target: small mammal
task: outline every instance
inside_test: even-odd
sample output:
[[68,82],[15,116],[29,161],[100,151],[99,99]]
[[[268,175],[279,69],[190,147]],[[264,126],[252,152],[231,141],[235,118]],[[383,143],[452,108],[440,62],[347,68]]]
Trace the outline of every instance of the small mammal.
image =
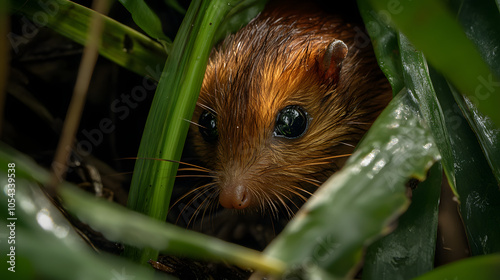
[[196,191],[201,192],[213,190],[212,201],[204,201],[206,207],[219,204],[225,208],[244,214],[252,212],[292,215],[309,196],[331,175],[341,167],[360,139],[391,98],[391,88],[378,66],[371,46],[357,46],[355,40],[356,26],[362,26],[341,16],[324,12],[322,8],[309,3],[305,5],[285,2],[284,6],[273,2],[257,17],[237,33],[226,38],[211,54],[196,109],[192,121],[190,136],[195,153],[205,167],[209,169],[213,181]]

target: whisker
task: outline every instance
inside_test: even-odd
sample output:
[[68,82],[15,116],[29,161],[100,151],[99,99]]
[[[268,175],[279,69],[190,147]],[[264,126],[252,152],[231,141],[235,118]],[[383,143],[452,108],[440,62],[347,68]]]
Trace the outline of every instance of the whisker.
[[185,121],[189,122],[189,123],[202,128],[206,128],[205,127],[193,121],[186,119],[182,119]]
[[179,168],[178,171],[196,171],[203,172],[207,172],[207,171],[202,169],[196,168]]
[[[208,195],[205,200],[204,200],[202,205],[205,204],[206,201],[208,205],[205,207],[204,208],[202,216],[201,224],[203,227],[203,220],[206,214],[207,210],[209,210],[210,211],[208,216],[210,217],[211,215],[210,213],[212,212],[211,203],[213,208],[214,205],[215,207],[219,204],[216,203],[219,202],[215,199],[212,198],[216,197],[213,193],[209,195]],[[216,194],[218,195],[218,191]]]
[[[203,200],[198,206],[192,216],[188,223],[187,227],[189,227],[189,223],[190,225],[192,221],[197,219],[198,215],[201,213],[200,209],[204,209],[203,212],[201,222],[201,227],[203,227],[203,219],[205,214],[206,208],[204,205],[210,197],[211,196],[208,196],[203,199]],[[209,190],[205,190],[199,197],[207,192]],[[194,227],[194,222],[193,225]]]
[[196,105],[206,110],[208,110],[217,115],[217,112],[212,108],[204,104],[198,103],[197,101]]
[[[126,172],[115,172],[112,174],[108,174],[102,175],[102,177],[121,176],[126,175],[130,175],[134,173],[134,171],[128,171]],[[210,171],[198,168],[179,168],[178,171],[195,171],[209,173]],[[200,175],[197,177],[209,177],[209,175]],[[195,177],[198,175],[194,175],[191,177]],[[213,177],[215,177],[214,175]]]
[[[275,204],[273,199],[268,195],[270,194],[264,193],[263,197],[269,208],[271,212],[271,214],[274,218],[274,219],[278,220],[278,210]],[[265,207],[264,208],[265,210]]]
[[304,201],[304,202],[307,201],[307,198],[305,197],[296,190],[298,190],[302,191],[311,196],[313,194],[308,191],[303,189],[303,188],[295,186],[286,186],[288,187],[282,186],[278,186],[279,188],[287,191],[295,195]]
[[275,227],[274,223],[274,219],[271,218],[273,217],[269,217],[271,224],[273,235],[276,236],[276,234],[277,236]]
[[132,160],[130,159],[137,160],[152,160],[163,161],[167,162],[176,163],[193,167],[198,168],[201,170],[206,170],[204,171],[210,172],[211,170],[207,168],[202,167],[197,165],[185,162],[173,160],[157,158],[139,157],[124,157],[126,158],[121,158],[121,160]]
[[333,155],[334,156],[323,157],[319,157],[313,158],[306,160],[306,162],[308,161],[319,160],[323,160],[334,159],[339,158],[348,157],[352,155],[350,152],[349,154]]
[[342,144],[349,147],[355,148],[355,145],[343,142],[339,142],[337,143]]
[[[302,178],[298,177],[296,178],[300,180],[301,181],[303,181],[311,184],[317,187],[320,187],[322,183],[321,181],[315,179],[307,178]],[[300,189],[307,193],[311,195],[313,194],[305,190],[303,190],[302,188]]]
[[210,219],[211,219],[209,224],[212,226],[212,230],[216,230],[214,228],[214,224],[213,219],[216,218],[217,214],[217,210],[219,205],[217,197],[218,197],[220,193],[220,189],[219,188],[215,188],[215,192],[214,192],[211,194],[212,198],[208,203],[207,209],[208,207],[209,211],[209,215]]
[[272,192],[275,198],[275,200],[279,201],[281,204],[285,209],[288,215],[289,216],[290,216],[289,209],[288,205],[285,203],[282,197],[282,193],[280,192],[275,191],[277,190],[272,190]]
[[[196,196],[195,196],[185,205],[184,206],[181,210],[175,222],[175,224],[177,224],[182,215],[185,213],[186,209],[190,207],[191,205],[195,200]],[[189,220],[186,225],[186,228],[189,227],[190,222],[192,217],[192,214]],[[179,200],[175,202],[178,203],[176,202],[181,201]]]
[[272,191],[274,195],[285,209],[287,213],[289,220],[293,215],[293,211],[288,204],[284,201],[283,197],[287,198],[294,206],[298,208],[296,204],[287,196],[280,192],[278,192],[275,190]]
[[214,178],[217,176],[209,175],[199,175],[193,174],[191,175],[176,175],[176,178]]
[[353,124],[362,125],[370,125],[373,123],[359,122],[355,121],[351,121],[347,123],[349,125]]
[[313,196],[313,193],[299,186],[291,185],[293,186],[281,187],[281,188],[295,195],[305,202],[309,199],[302,194],[299,192],[302,192],[309,196],[309,197]]
[[[268,168],[262,171],[261,170],[261,174],[264,174],[272,171],[279,170],[298,168],[306,166],[322,165],[326,164],[330,164],[331,162],[325,160],[340,158],[347,157],[351,156],[353,154],[344,154],[340,155],[337,155],[325,157],[321,157],[309,159],[300,163],[273,167],[272,168]],[[322,160],[319,162],[313,162],[316,160]]]
[[128,175],[133,174],[133,171],[129,171],[127,172],[115,172],[112,174],[106,174],[100,175],[104,178],[105,177],[117,176]]
[[212,182],[205,184],[201,186],[195,188],[186,193],[179,198],[175,203],[170,206],[169,211],[171,211],[174,206],[182,200],[184,199],[195,192],[199,191],[205,188],[212,188],[214,187],[216,183],[215,182]]
[[[205,184],[207,185],[203,185],[203,190],[198,193],[192,198],[189,201],[183,208],[180,213],[175,223],[176,223],[176,225],[180,218],[180,215],[185,212],[186,208],[191,206],[197,199],[208,191],[212,188],[213,188],[213,184]],[[196,209],[188,222],[186,226],[189,227],[189,225],[196,214],[198,210],[197,211]],[[199,187],[194,190],[198,190],[201,188]],[[177,199],[176,203],[182,199],[182,198],[178,200]],[[197,209],[198,209],[201,204],[196,208]],[[188,194],[193,192],[191,191]],[[185,196],[186,195],[182,196],[185,197]],[[206,199],[202,200],[205,201],[205,200]]]
[[262,213],[266,212],[265,211],[265,204],[264,202],[265,198],[263,198],[264,195],[260,193],[252,191],[254,190],[252,189],[250,189],[251,195],[256,198],[259,203],[258,205],[261,212]]

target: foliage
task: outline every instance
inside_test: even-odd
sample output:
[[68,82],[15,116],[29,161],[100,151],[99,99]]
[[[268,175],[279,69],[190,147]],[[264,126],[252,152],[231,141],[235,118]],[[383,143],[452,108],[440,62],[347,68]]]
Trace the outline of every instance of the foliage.
[[[146,69],[164,61],[167,49],[169,55],[162,72],[137,158],[162,158],[170,161],[138,160],[129,198],[129,208],[146,215],[131,212],[106,202],[89,198],[64,183],[59,193],[69,210],[105,234],[111,240],[127,244],[126,259],[113,256],[92,254],[48,201],[43,201],[35,182],[48,183],[49,174],[25,156],[2,144],[0,151],[0,162],[3,167],[15,162],[19,221],[17,227],[19,246],[16,258],[27,267],[22,276],[29,280],[40,274],[47,278],[63,279],[77,271],[82,278],[107,279],[119,272],[145,279],[155,277],[147,269],[131,264],[130,260],[143,263],[156,258],[159,251],[188,254],[194,258],[222,260],[235,264],[245,264],[266,273],[309,279],[342,279],[353,276],[363,258],[363,252],[367,247],[363,279],[441,279],[445,277],[468,275],[472,270],[477,278],[494,280],[498,272],[500,241],[500,194],[499,190],[500,174],[499,113],[495,106],[499,104],[500,46],[498,1],[451,1],[448,7],[440,1],[395,1],[359,0],[358,4],[382,69],[392,84],[395,98],[373,126],[344,168],[327,181],[314,198],[310,199],[281,235],[262,253],[256,252],[163,224],[168,206],[174,178],[187,131],[187,126],[199,91],[209,52],[215,42],[247,21],[261,9],[264,1],[208,1],[194,0],[173,43],[162,34],[158,19],[144,1],[120,1],[131,13],[135,21],[153,40],[108,18],[99,53],[112,61],[144,76]],[[441,167],[460,202],[460,208],[473,256],[491,254],[433,270]],[[10,1],[12,11],[33,18],[43,12],[47,17],[47,26],[84,45],[92,11],[63,0],[42,1]],[[414,177],[425,181],[414,192],[411,206],[405,195],[405,182]],[[55,269],[53,260],[69,260],[65,269]],[[42,213],[53,221],[49,231],[40,220]],[[9,191],[4,190],[0,204],[6,210]],[[2,166],[2,185],[8,187],[8,175]],[[394,220],[404,212],[395,231],[387,235],[394,227]],[[4,227],[8,217],[3,210],[2,221]],[[439,159],[438,163],[427,173],[432,164]],[[59,250],[48,250],[49,244]]]

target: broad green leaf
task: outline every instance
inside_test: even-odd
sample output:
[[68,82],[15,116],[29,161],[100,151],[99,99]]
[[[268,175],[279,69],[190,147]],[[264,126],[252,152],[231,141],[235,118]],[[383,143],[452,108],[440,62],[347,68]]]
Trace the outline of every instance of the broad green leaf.
[[[467,37],[473,42],[482,58],[488,65],[492,71],[498,78],[500,75],[500,53],[497,49],[500,45],[500,30],[498,27],[500,24],[500,14],[494,2],[490,0],[451,0],[452,9],[461,25]],[[491,85],[486,82],[484,85],[486,89]]]
[[434,257],[436,245],[439,203],[442,177],[442,166],[438,163],[432,167],[426,180],[418,185],[413,192],[410,207],[398,220],[397,227],[393,232],[377,241],[368,247],[363,268],[363,279],[382,279],[386,280],[397,279],[412,279],[434,269]]
[[[450,181],[454,187],[455,194],[460,195],[462,212],[466,225],[474,254],[486,253],[492,251],[497,251],[498,246],[494,240],[498,239],[495,233],[500,231],[494,224],[498,224],[495,213],[497,207],[500,203],[498,199],[498,186],[494,186],[495,182],[483,157],[475,139],[460,111],[451,97],[448,85],[444,79],[433,70],[432,81],[429,81],[427,67],[424,57],[413,49],[404,36],[400,35],[401,50],[395,48],[394,52],[401,52],[406,85],[414,88],[423,114],[430,126],[443,157],[442,161]],[[482,5],[473,5],[466,1],[460,1],[458,5],[463,25],[472,27],[466,28],[467,35],[478,45],[482,55],[493,69],[498,69],[498,54],[494,51],[496,47],[488,48],[499,40],[498,29],[494,23],[498,16],[490,11],[485,13]],[[498,173],[499,166],[497,162],[500,157],[498,150],[498,130],[489,118],[478,111],[469,111],[464,103],[464,98],[455,93],[456,99],[475,130],[490,166],[494,173]],[[399,16],[413,5],[399,5],[394,4],[376,12],[388,19]],[[481,19],[476,19],[482,16],[495,18],[486,23]],[[429,41],[438,40],[433,33],[429,30]],[[371,33],[375,40],[384,33]],[[446,41],[449,37],[442,35],[442,41]],[[443,50],[445,56],[449,55],[449,50]],[[453,47],[458,49],[463,46],[458,44]],[[379,51],[376,55],[388,55]],[[443,95],[449,97],[443,101]],[[428,17],[433,17],[434,10]],[[375,13],[367,8],[370,14]],[[440,101],[436,101],[435,93]],[[471,30],[478,30],[477,34]],[[367,26],[372,25],[368,21]],[[485,23],[483,27],[480,22]],[[481,60],[480,56],[475,58]]]
[[[210,1],[193,1],[190,6],[173,44],[173,49],[167,60],[152,105],[144,131],[139,150],[128,200],[128,207],[132,209],[162,221],[166,219],[168,207],[178,165],[176,161],[180,160],[188,129],[198,96],[206,67],[209,54],[212,48],[219,27],[227,14],[242,1],[238,0],[229,1],[217,0]],[[129,257],[145,264],[149,259],[157,259],[158,252],[149,248],[138,250],[127,246],[125,254]],[[166,161],[139,160],[146,158],[168,159]]]
[[[68,222],[45,196],[34,182],[49,183],[51,178],[49,172],[40,167],[31,159],[1,143],[0,148],[0,164],[5,167],[9,163],[15,163],[17,187],[16,192],[18,223],[19,242],[23,256],[27,257],[37,270],[60,279],[82,271],[82,275],[87,275],[86,279],[113,279],[110,275],[114,270],[121,274],[124,266],[128,275],[134,275],[140,279],[149,275],[144,269],[122,259],[105,255],[101,257],[94,255],[80,237],[72,229]],[[110,240],[140,247],[150,247],[173,254],[200,259],[220,260],[245,267],[251,267],[272,273],[283,273],[284,265],[281,261],[267,257],[259,252],[205,235],[156,220],[118,205],[95,197],[66,182],[60,185],[58,193],[66,209]],[[7,209],[7,191],[0,193],[0,205]],[[3,168],[0,178],[1,186],[6,186],[7,177]],[[7,211],[1,211],[2,222],[7,220]],[[51,213],[47,217],[43,216],[41,221],[40,214]],[[59,270],[50,275],[50,269]],[[60,267],[61,262],[65,263],[64,267]],[[42,224],[43,220],[50,224]],[[6,246],[3,241],[0,246]]]
[[[97,254],[83,240],[66,219],[40,189],[36,182],[24,179],[20,176],[16,176],[15,201],[15,208],[13,217],[8,215],[7,176],[3,167],[0,172],[0,184],[6,187],[5,191],[0,192],[0,206],[6,211],[1,211],[0,227],[9,229],[8,225],[16,225],[13,229],[15,243],[8,244],[4,238],[0,244],[0,250],[5,253],[2,259],[4,264],[0,275],[1,279],[42,279],[58,279],[65,280],[72,275],[78,275],[78,279],[97,279],[108,280],[117,277],[133,277],[141,279],[173,279],[169,277],[155,277],[150,271],[143,267],[120,258],[104,253]],[[15,246],[15,273],[7,271],[7,254],[11,253],[11,246]],[[20,170],[30,165],[24,166],[22,161],[11,158],[7,161],[16,163],[15,171]],[[20,174],[28,174],[26,170]],[[3,157],[2,163],[7,160]],[[98,213],[93,213],[104,216]]]
[[482,113],[491,117],[496,126],[500,127],[500,116],[497,107],[500,102],[500,87],[493,87],[485,92],[482,80],[491,81],[496,84],[500,83],[498,78],[491,72],[474,45],[466,36],[462,28],[442,1],[427,0],[415,1],[406,0],[394,2],[390,0],[370,0],[378,13],[382,13],[388,16],[390,20],[401,32],[405,34],[415,47],[423,52],[427,60],[455,86],[463,94],[469,97]]
[[[283,272],[285,264],[278,260],[266,256],[257,251],[223,241],[219,239],[162,222],[129,210],[123,207],[93,198],[82,191],[68,187],[62,188],[60,193],[65,202],[66,207],[87,223],[104,234],[109,239],[115,241],[121,241],[134,246],[143,247],[149,247],[170,254],[198,259],[207,259],[232,263],[244,267],[250,267],[264,270],[271,273],[279,273]],[[97,213],[106,213],[106,215],[96,214]]]
[[500,208],[500,190],[497,182],[482,152],[475,135],[471,129],[455,101],[446,81],[432,68],[430,68],[431,77],[440,103],[446,116],[445,120],[450,132],[450,140],[456,175],[456,189],[460,202],[460,210],[467,234],[472,255],[487,254],[500,251]]
[[459,107],[478,139],[486,159],[499,185],[500,185],[500,128],[495,127],[490,118],[484,115],[467,99],[461,95],[450,85],[451,91]]
[[100,54],[117,64],[143,76],[151,75],[151,69],[155,69],[158,64],[163,65],[166,58],[166,54],[162,45],[152,40],[146,36],[136,31],[105,16],[99,14],[87,8],[66,0],[47,0],[45,1],[11,1],[12,5],[11,10],[16,13],[19,12],[25,15],[34,24],[28,28],[33,28],[31,33],[19,35],[13,33],[8,37],[14,51],[18,51],[19,47],[28,39],[36,33],[37,28],[47,26],[66,37],[80,44],[85,45],[87,41],[89,26],[92,16],[103,16],[104,23],[104,27],[99,49]]
[[445,279],[462,280],[476,279],[487,280],[497,280],[500,274],[500,254],[493,254],[491,255],[469,258],[459,261],[437,268],[431,272],[415,279],[416,280],[441,280]]
[[431,135],[423,122],[409,92],[401,92],[391,102],[374,124],[354,153],[343,168],[335,174],[310,198],[284,230],[264,251],[269,256],[283,260],[289,265],[291,275],[305,273],[311,279],[328,275],[328,279],[343,279],[355,272],[356,265],[361,261],[363,248],[380,236],[390,231],[390,223],[407,208],[409,201],[405,194],[405,182],[412,177],[423,179],[426,175],[426,170],[440,157]]
[[376,55],[379,66],[386,76],[392,87],[394,95],[401,91],[404,86],[404,81],[400,55],[398,39],[398,33],[378,16],[368,2],[368,0],[358,0],[359,10],[367,29],[369,36],[362,30],[356,30],[357,34],[357,44],[362,46],[370,43],[370,38]]
[[142,0],[118,0],[131,14],[134,21],[142,30],[146,32],[149,36],[162,42],[169,42],[170,40],[164,33],[162,29],[162,24],[156,13],[150,9],[146,2]]
[[[456,0],[453,1],[458,19],[462,25],[467,36],[477,46],[478,50],[485,61],[496,75],[500,77],[500,53],[498,49],[500,45],[500,14],[492,1],[484,0]],[[484,154],[497,180],[500,185],[500,128],[496,127],[490,117],[483,114],[470,101],[466,102],[464,98],[451,86],[455,99],[478,138]],[[493,83],[489,79],[478,78],[482,84],[481,90],[484,92],[490,91],[491,87],[500,87],[500,83]]]
[[436,95],[428,70],[428,66],[422,53],[416,50],[404,35],[400,33],[399,36],[400,51],[405,84],[408,88],[415,95],[421,113],[433,135],[438,148],[442,157],[442,161],[444,169],[451,187],[455,190],[456,183],[454,167],[454,162],[451,149],[449,133],[445,124],[444,115]]
[[404,85],[413,92],[417,99],[420,107],[420,111],[432,132],[443,157],[443,165],[451,186],[454,190],[455,183],[454,170],[452,154],[450,147],[447,128],[444,124],[444,117],[442,111],[435,95],[434,90],[427,71],[427,63],[422,53],[415,50],[404,35],[394,30],[387,21],[387,16],[385,22],[381,17],[382,13],[377,15],[366,0],[358,0],[358,4],[365,23],[372,39],[378,62],[382,70],[388,78],[394,91],[401,88]]

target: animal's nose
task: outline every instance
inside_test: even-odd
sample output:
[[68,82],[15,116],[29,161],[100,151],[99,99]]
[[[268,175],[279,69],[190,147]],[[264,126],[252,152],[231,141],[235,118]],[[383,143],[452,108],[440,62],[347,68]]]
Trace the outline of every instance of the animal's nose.
[[222,206],[229,209],[243,209],[248,207],[251,203],[251,196],[246,187],[240,184],[230,186],[224,186],[221,191],[219,197],[219,201]]

